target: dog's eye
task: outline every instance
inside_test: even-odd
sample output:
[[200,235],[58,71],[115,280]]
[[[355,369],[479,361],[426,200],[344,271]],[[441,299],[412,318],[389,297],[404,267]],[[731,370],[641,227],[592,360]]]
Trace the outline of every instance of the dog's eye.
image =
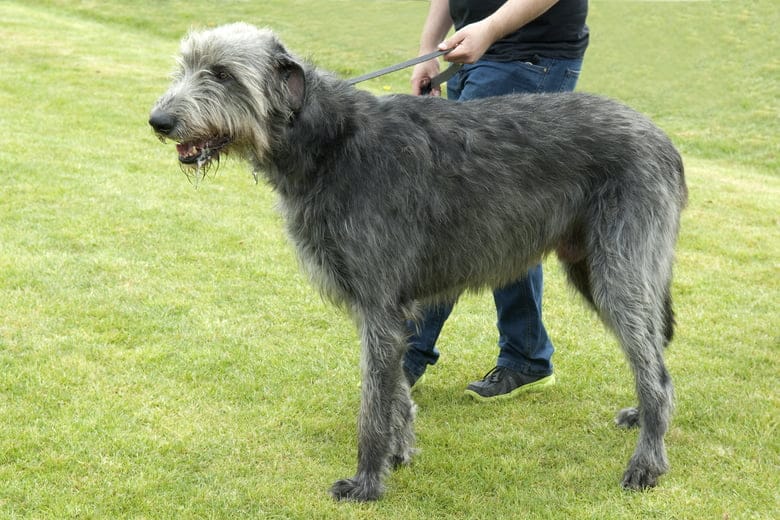
[[228,70],[220,67],[212,70],[213,76],[220,82],[224,82],[232,80],[232,76]]

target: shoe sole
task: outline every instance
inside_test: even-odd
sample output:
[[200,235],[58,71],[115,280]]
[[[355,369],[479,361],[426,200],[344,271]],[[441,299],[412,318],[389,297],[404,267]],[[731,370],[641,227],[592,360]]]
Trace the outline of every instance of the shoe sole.
[[523,385],[508,393],[487,397],[483,396],[472,390],[466,389],[464,393],[468,396],[480,402],[489,402],[507,400],[517,397],[523,394],[529,393],[542,390],[555,384],[556,380],[555,374],[551,374],[551,375],[529,384]]

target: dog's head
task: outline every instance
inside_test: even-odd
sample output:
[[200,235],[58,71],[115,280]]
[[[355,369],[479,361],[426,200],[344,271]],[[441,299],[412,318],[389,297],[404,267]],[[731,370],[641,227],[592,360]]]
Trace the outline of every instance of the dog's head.
[[306,96],[303,67],[284,47],[273,32],[243,23],[236,23],[202,31],[194,31],[182,40],[178,68],[173,77],[173,81],[167,92],[161,96],[151,111],[149,123],[160,140],[170,139],[175,141],[181,165],[197,168],[200,172],[219,158],[220,153],[232,150],[246,158],[263,162],[273,140],[272,129],[289,122],[302,107]]

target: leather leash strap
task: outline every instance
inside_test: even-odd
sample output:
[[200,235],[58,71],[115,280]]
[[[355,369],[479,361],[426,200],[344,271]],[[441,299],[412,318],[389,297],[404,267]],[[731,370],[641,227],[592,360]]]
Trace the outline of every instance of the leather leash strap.
[[432,78],[429,83],[421,88],[421,95],[429,95],[433,87],[436,87],[450,79],[453,76],[460,70],[463,64],[459,63],[452,63],[448,68]]
[[[347,80],[348,84],[352,85],[410,67],[441,56],[451,51],[452,49],[446,50],[438,50],[431,53],[420,56],[356,77]],[[433,78],[427,86],[423,88],[423,95],[428,94],[433,86],[437,86],[451,77],[461,68],[462,64],[454,63],[444,71]]]

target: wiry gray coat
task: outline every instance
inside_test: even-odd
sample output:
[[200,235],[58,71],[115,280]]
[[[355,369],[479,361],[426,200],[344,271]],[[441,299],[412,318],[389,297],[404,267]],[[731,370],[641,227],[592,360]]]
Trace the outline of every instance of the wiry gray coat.
[[617,416],[620,425],[641,425],[639,442],[622,480],[627,488],[651,487],[668,468],[663,439],[672,409],[672,386],[661,355],[674,330],[670,293],[674,247],[686,194],[681,158],[665,134],[643,116],[616,102],[585,94],[521,95],[454,103],[435,97],[390,96],[378,98],[292,57],[270,31],[236,24],[190,34],[182,43],[181,71],[152,111],[150,122],[160,136],[179,141],[180,161],[202,168],[227,148],[247,159],[278,193],[290,236],[313,280],[330,299],[351,309],[361,333],[363,385],[359,425],[358,469],[355,477],[337,482],[331,490],[340,499],[370,500],[381,496],[383,475],[390,466],[408,462],[413,452],[413,406],[400,364],[407,345],[403,320],[414,313],[418,303],[456,299],[463,291],[498,287],[518,278],[550,251],[556,251],[570,279],[620,341],[635,374],[639,407],[624,410]]

